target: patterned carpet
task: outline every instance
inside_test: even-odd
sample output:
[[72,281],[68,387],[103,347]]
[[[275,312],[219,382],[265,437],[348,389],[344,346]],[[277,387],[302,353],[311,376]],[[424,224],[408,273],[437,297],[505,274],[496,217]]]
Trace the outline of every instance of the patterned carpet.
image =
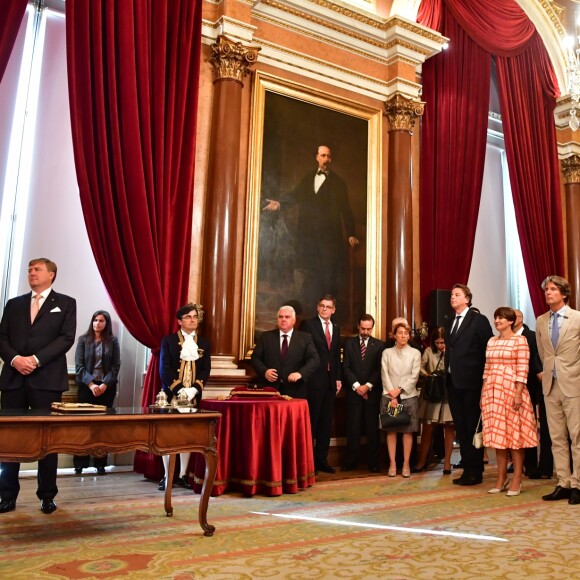
[[201,578],[224,579],[275,579],[386,578],[391,579],[486,578],[580,579],[580,506],[570,506],[565,500],[549,504],[541,501],[541,495],[552,490],[555,482],[526,480],[524,490],[519,497],[493,496],[484,492],[494,484],[494,469],[488,469],[483,486],[468,488],[455,487],[439,470],[415,476],[408,480],[380,475],[340,480],[333,475],[306,491],[277,498],[255,497],[250,499],[230,494],[211,499],[208,519],[217,529],[213,538],[204,538],[197,522],[198,497],[184,490],[174,490],[174,518],[165,518],[160,494],[154,484],[133,473],[108,474],[104,477],[59,477],[58,511],[49,517],[41,513],[34,495],[35,480],[25,479],[16,512],[0,515],[2,550],[0,554],[0,577],[11,579],[105,579],[117,578],[190,580]]

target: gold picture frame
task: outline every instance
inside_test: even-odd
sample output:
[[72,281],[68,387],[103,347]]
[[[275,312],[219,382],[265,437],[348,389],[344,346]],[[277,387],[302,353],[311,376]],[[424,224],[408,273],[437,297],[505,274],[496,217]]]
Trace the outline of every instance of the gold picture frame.
[[[365,312],[371,313],[376,319],[375,335],[381,336],[381,232],[380,227],[382,188],[382,111],[368,106],[261,72],[255,72],[252,105],[249,182],[246,216],[246,244],[244,250],[244,262],[240,358],[248,357],[260,332],[275,327],[277,309],[288,301],[296,307],[296,301],[286,299],[301,291],[293,279],[300,270],[292,268],[292,251],[285,248],[301,243],[299,233],[290,234],[291,227],[284,220],[291,222],[291,212],[279,219],[280,212],[265,212],[266,200],[280,198],[297,183],[305,172],[316,169],[316,153],[319,145],[329,146],[332,152],[332,168],[346,183],[358,238],[361,243],[351,248],[345,237],[345,264],[337,304],[341,334],[349,335],[355,332],[358,317]],[[302,312],[298,300],[297,315],[313,316],[312,306]],[[277,214],[273,220],[269,214]]]

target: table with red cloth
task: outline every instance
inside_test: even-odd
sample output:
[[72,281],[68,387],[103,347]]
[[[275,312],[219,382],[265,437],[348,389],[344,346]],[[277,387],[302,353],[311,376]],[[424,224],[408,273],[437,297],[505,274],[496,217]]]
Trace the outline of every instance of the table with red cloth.
[[[218,466],[211,495],[216,496],[228,491],[240,491],[247,496],[258,494],[277,496],[283,493],[295,493],[314,484],[315,476],[311,431],[307,401],[302,399],[287,400],[278,398],[267,399],[252,399],[247,397],[243,399],[218,400],[202,399],[200,407],[206,410],[219,411],[223,416],[218,420],[216,429],[218,456]],[[202,456],[197,454],[191,458],[194,465],[194,490],[199,493],[203,480],[205,465]]]

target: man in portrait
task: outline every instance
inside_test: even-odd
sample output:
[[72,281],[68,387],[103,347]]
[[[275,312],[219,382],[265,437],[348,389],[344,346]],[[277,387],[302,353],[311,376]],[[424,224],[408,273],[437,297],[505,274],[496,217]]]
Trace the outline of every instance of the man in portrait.
[[[211,371],[211,350],[209,340],[198,335],[198,326],[202,321],[204,312],[200,304],[189,303],[177,309],[176,316],[179,326],[178,332],[166,336],[162,339],[159,368],[163,389],[170,401],[183,390],[193,405],[198,405],[202,397],[202,393]],[[177,486],[190,489],[187,473],[190,453],[180,453],[180,476],[174,481]],[[169,465],[169,455],[162,456],[165,474],[158,486],[159,491],[165,491]]]
[[327,457],[329,451],[335,399],[341,388],[340,327],[330,319],[336,310],[336,304],[333,296],[328,294],[321,297],[317,306],[317,316],[304,320],[300,327],[301,331],[307,332],[311,335],[321,363],[308,381],[308,402],[314,447],[314,455],[316,470],[334,474],[335,469],[329,465]]
[[538,349],[543,366],[542,384],[557,479],[557,485],[553,492],[542,497],[544,501],[553,501],[567,499],[570,505],[580,505],[580,312],[571,308],[568,304],[571,294],[571,287],[568,281],[562,277],[553,275],[546,278],[542,284],[549,311],[537,318],[536,329]]
[[[46,257],[30,260],[28,267],[28,282],[32,291],[7,301],[0,324],[0,357],[4,362],[0,376],[1,409],[33,409],[50,410],[52,402],[60,402],[62,393],[69,389],[66,354],[74,342],[76,330],[76,301],[71,297],[58,293],[51,288],[57,274],[57,265]],[[58,494],[57,482],[57,471],[58,455],[53,453],[38,461],[37,496],[41,501],[41,512],[51,515],[57,508],[53,498]],[[0,513],[10,512],[15,509],[20,487],[18,478],[20,462],[1,462],[0,467]]]
[[311,335],[294,329],[296,322],[296,315],[294,309],[287,305],[280,308],[277,315],[277,329],[263,332],[258,340],[251,357],[252,365],[258,376],[258,380],[261,385],[275,387],[281,394],[297,398],[307,399],[307,382],[319,366],[320,360],[312,339]]
[[317,168],[307,173],[295,188],[278,200],[266,199],[267,204],[262,210],[272,212],[296,207],[297,211],[294,251],[294,276],[297,295],[304,301],[305,310],[314,310],[318,297],[325,294],[330,294],[336,297],[339,291],[339,279],[346,262],[346,250],[349,245],[353,247],[360,242],[355,235],[355,224],[345,181],[331,170],[332,158],[330,147],[321,144],[317,149],[315,157]]

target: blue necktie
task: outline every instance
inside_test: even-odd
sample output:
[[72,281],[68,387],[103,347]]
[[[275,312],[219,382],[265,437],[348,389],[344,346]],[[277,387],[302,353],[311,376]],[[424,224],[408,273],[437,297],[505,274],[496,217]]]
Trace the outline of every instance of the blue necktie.
[[[558,325],[558,321],[559,313],[553,313],[552,317],[551,341],[555,352],[558,341],[560,330]],[[556,378],[556,366],[554,360],[553,378]]]
[[553,315],[552,313],[552,319],[551,340],[554,348],[555,350],[558,342],[560,330],[558,324],[558,319],[559,315],[558,313],[554,313]]

